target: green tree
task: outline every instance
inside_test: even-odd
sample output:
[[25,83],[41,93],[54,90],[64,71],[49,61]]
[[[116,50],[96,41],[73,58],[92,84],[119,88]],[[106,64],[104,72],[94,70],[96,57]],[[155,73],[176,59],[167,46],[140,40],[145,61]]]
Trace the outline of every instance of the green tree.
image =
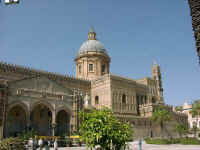
[[80,112],[79,116],[82,122],[80,126],[80,130],[81,138],[86,143],[87,147],[93,148],[98,145],[104,150],[111,150],[113,146],[117,150],[122,149],[120,148],[125,147],[127,141],[130,139],[132,132],[130,125],[127,123],[123,123],[118,120],[114,115],[111,110],[107,108],[102,108],[104,109],[97,110],[93,109],[89,112]]
[[198,138],[198,134],[197,134],[200,130],[197,126],[197,125],[196,121],[194,124],[193,122],[193,125],[191,129],[191,130],[193,133],[194,137]]
[[200,103],[196,103],[192,105],[192,111],[191,112],[193,117],[198,117],[196,118],[200,117]]
[[33,130],[28,131],[24,130],[22,134],[19,135],[19,138],[23,140],[30,140],[28,139],[33,138],[37,135],[36,131],[32,129]]
[[182,112],[183,111],[183,107],[181,106],[176,106],[175,109],[177,112]]
[[188,132],[188,127],[186,125],[182,124],[176,124],[175,129],[176,132],[178,132],[180,137],[182,138],[182,135],[186,135]]
[[[168,110],[166,106],[158,106],[158,108],[157,106],[152,114],[151,120],[158,123],[160,125],[161,131],[162,132],[163,132],[164,128],[164,124],[172,119],[172,113],[169,111]],[[160,134],[162,135],[162,133]]]
[[[192,112],[192,117],[196,117],[196,122],[198,123],[199,122],[200,114],[200,103],[197,103],[197,102],[193,104],[192,107],[191,114]],[[193,125],[193,127],[194,135],[197,136],[196,134],[198,129],[197,127],[197,123],[196,125]]]

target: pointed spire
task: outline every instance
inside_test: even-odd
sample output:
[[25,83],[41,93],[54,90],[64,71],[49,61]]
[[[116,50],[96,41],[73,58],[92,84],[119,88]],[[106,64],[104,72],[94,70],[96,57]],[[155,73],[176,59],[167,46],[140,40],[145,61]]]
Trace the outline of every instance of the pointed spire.
[[91,26],[90,31],[88,34],[88,40],[96,40],[96,34],[93,27],[92,28]]

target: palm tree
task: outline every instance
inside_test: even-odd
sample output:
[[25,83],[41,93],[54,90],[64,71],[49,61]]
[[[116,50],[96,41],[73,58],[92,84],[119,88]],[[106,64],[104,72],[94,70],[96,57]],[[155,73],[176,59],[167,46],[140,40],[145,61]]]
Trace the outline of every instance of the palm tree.
[[160,125],[161,131],[161,136],[164,128],[164,124],[172,119],[172,115],[171,112],[168,111],[166,106],[160,106],[156,108],[152,115],[151,120],[158,123]]

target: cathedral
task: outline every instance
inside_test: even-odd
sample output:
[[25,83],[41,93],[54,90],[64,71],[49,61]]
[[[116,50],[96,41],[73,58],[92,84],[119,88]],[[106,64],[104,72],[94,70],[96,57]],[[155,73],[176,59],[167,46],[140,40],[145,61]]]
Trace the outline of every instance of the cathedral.
[[105,106],[111,109],[117,117],[121,120],[130,122],[135,129],[135,136],[157,136],[160,132],[153,129],[156,128],[149,118],[154,110],[156,106],[164,104],[161,71],[159,65],[155,63],[152,67],[152,77],[147,77],[137,80],[123,77],[110,73],[110,67],[111,59],[103,45],[100,41],[96,39],[96,34],[92,28],[88,34],[88,38],[81,46],[75,59],[74,59],[76,66],[76,77],[74,77],[53,73],[1,62],[0,67],[0,137],[18,136],[20,134],[24,131],[33,129],[38,135],[51,136],[58,136],[69,135],[78,130],[80,122],[78,115],[78,111],[94,108],[99,109]]

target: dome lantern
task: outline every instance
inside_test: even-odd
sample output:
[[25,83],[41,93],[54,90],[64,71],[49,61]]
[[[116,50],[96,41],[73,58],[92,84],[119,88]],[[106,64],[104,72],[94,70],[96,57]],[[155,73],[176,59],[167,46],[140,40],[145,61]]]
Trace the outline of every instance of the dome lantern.
[[88,40],[96,40],[96,33],[95,33],[93,28],[91,28],[89,33],[88,34]]

